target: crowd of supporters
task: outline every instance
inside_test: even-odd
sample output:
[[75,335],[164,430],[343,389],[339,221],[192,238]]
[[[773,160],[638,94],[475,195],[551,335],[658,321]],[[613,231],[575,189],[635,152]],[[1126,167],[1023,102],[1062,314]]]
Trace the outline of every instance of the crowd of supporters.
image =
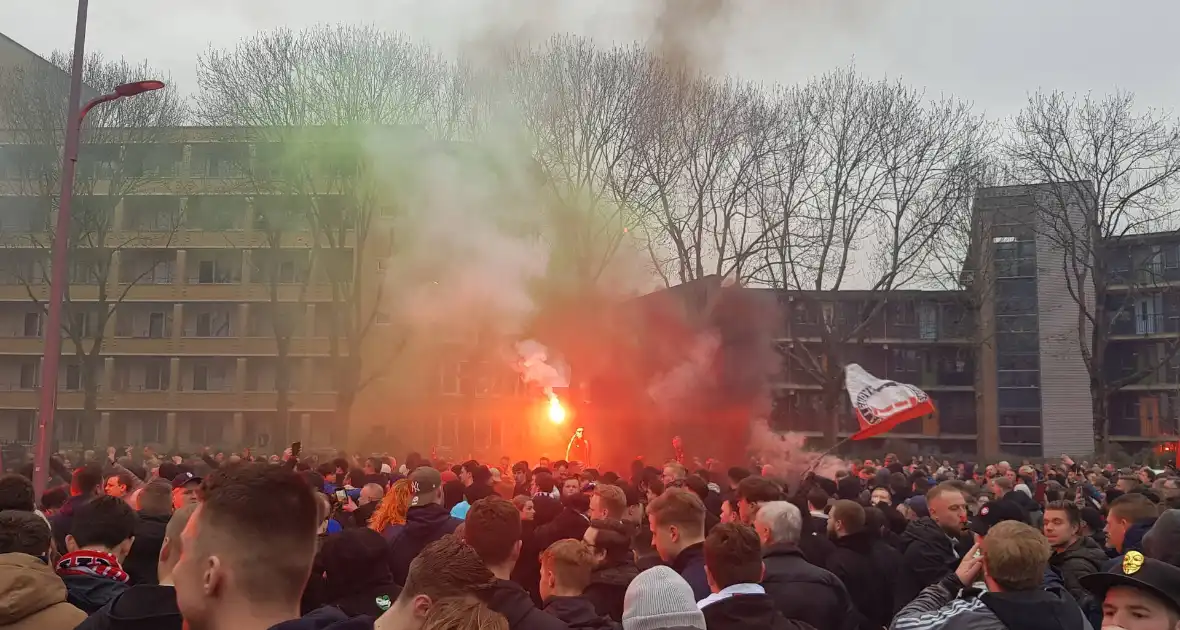
[[158,457],[108,451],[106,456],[53,461],[54,484],[36,502],[28,468],[0,476],[0,629],[346,630],[365,629],[663,630],[700,629],[932,630],[1069,629],[1180,630],[1180,478],[1172,471],[1079,464],[1067,457],[1052,465],[972,465],[886,458],[854,465],[832,479],[812,474],[792,480],[752,467],[689,469],[674,459],[657,468],[637,461],[622,474],[564,461],[432,462],[420,456],[319,459],[298,453],[264,458],[244,454]]

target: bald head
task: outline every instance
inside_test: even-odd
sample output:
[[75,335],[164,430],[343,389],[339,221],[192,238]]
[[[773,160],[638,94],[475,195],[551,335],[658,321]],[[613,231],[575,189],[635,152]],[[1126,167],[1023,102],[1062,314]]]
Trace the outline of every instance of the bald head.
[[369,483],[364,485],[360,493],[359,504],[363,505],[374,502],[378,502],[384,497],[384,490],[382,486],[375,483]]

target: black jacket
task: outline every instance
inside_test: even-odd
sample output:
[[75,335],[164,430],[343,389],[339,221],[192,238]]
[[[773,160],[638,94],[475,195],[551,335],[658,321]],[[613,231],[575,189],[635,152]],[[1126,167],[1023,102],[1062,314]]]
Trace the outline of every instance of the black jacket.
[[1081,604],[1094,598],[1089,591],[1082,587],[1079,580],[1086,575],[1102,572],[1103,568],[1108,562],[1106,552],[1092,538],[1083,536],[1061,551],[1054,553],[1050,559],[1050,566],[1060,574],[1067,591]]
[[703,549],[704,542],[685,547],[670,564],[670,567],[684,578],[692,588],[695,600],[699,601],[711,594],[711,590],[705,568]]
[[553,521],[563,510],[564,506],[561,501],[547,494],[538,494],[533,497],[534,508],[535,512],[535,526],[539,529]]
[[146,515],[140,512],[132,546],[121,567],[129,574],[131,585],[146,584],[158,584],[158,561],[170,515]]
[[129,588],[128,584],[112,579],[89,575],[69,575],[61,577],[67,588],[67,601],[88,614],[93,614],[110,602]]
[[327,606],[315,610],[299,618],[283,622],[273,626],[268,630],[373,630],[374,619],[365,617],[351,618],[337,608]]
[[482,597],[489,608],[505,616],[512,630],[565,630],[568,626],[563,622],[535,606],[528,593],[519,585],[514,582],[497,579],[495,584]]
[[378,617],[388,609],[400,594],[402,588],[391,582],[384,584],[369,585],[354,592],[334,599],[329,604],[338,608],[351,617],[363,616]]
[[807,561],[797,546],[790,544],[775,544],[762,549],[765,574],[762,584],[775,606],[787,619],[801,621],[822,630],[854,627],[854,610],[848,593],[843,583],[834,574]]
[[828,559],[827,568],[843,582],[857,611],[869,623],[859,622],[860,627],[877,629],[889,625],[894,615],[901,606],[895,605],[893,589],[881,586],[895,584],[902,569],[903,558],[900,552],[865,531],[840,538],[834,541],[835,549]]
[[78,626],[77,630],[181,630],[183,626],[183,619],[177,606],[175,589],[171,586],[141,584],[130,588],[120,594]]
[[734,595],[706,606],[702,610],[706,623],[708,630],[811,630],[812,626],[804,622],[787,619],[776,607],[774,600],[768,595],[747,594],[749,595]]
[[611,619],[618,622],[622,621],[623,604],[626,591],[632,580],[638,575],[639,571],[635,563],[630,562],[610,565],[592,572],[590,585],[583,591],[583,597],[591,601],[599,614],[606,615]]
[[894,599],[902,605],[912,600],[924,589],[956,569],[960,559],[970,545],[962,539],[952,539],[929,516],[910,523],[902,536],[904,551],[903,569],[897,582]]
[[410,564],[424,547],[448,534],[453,533],[462,521],[451,517],[448,510],[438,504],[431,504],[412,508],[407,511],[406,523],[392,532],[387,538],[391,545],[390,566],[395,582],[404,585]]
[[536,540],[537,549],[542,552],[548,548],[554,542],[569,538],[581,540],[589,526],[589,521],[586,516],[571,508],[566,507],[549,523],[537,527],[534,535]]
[[545,604],[544,611],[564,623],[572,630],[621,630],[621,624],[596,611],[593,603],[584,597],[551,597]]

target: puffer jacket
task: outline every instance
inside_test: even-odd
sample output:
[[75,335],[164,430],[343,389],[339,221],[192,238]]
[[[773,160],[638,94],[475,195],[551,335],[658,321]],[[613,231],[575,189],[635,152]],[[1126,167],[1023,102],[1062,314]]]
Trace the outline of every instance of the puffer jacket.
[[933,584],[956,568],[962,555],[970,546],[969,537],[957,539],[948,536],[940,526],[929,517],[925,517],[918,520],[910,522],[902,536],[904,560],[896,587],[894,601],[899,603],[912,601],[926,587]]
[[1062,550],[1054,553],[1050,559],[1050,566],[1061,575],[1066,589],[1080,603],[1088,602],[1092,597],[1088,590],[1081,586],[1080,579],[1089,574],[1101,572],[1108,561],[1105,551],[1091,538],[1083,536]]
[[0,594],[0,628],[7,630],[72,630],[86,619],[86,613],[67,602],[67,592],[64,584],[51,567],[38,558],[20,553],[0,554]]
[[639,573],[638,568],[633,561],[614,564],[594,571],[591,576],[591,584],[583,591],[583,597],[592,602],[596,611],[600,614],[606,615],[616,622],[622,622],[623,604],[626,591],[631,582]]

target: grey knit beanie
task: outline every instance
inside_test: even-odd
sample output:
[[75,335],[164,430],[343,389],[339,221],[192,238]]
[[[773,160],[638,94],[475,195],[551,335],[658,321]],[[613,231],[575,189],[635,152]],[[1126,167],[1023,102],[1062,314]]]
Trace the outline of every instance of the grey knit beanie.
[[692,589],[680,575],[667,566],[657,566],[640,573],[630,584],[625,593],[622,625],[624,630],[663,630],[671,628],[690,628],[706,630],[704,615],[697,606]]

